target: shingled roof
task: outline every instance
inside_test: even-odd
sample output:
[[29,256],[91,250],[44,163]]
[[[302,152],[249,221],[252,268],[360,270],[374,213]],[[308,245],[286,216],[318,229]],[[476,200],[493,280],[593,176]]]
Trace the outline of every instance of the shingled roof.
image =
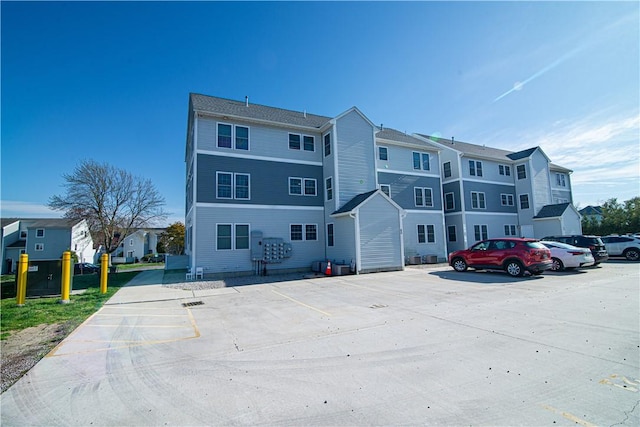
[[454,141],[447,139],[430,136],[428,135],[418,134],[418,135],[436,142],[468,155],[473,156],[489,158],[507,162],[513,161],[509,157],[513,152],[505,150],[463,142],[461,141]]
[[331,214],[334,215],[346,213],[350,212],[361,204],[365,202],[368,198],[379,190],[373,190],[368,192],[359,194],[354,197],[348,202],[344,205],[338,210]]
[[190,95],[192,105],[194,110],[235,117],[258,120],[290,125],[309,127],[318,129],[327,123],[332,118],[312,114],[255,104],[245,101],[239,101],[192,93]]
[[426,142],[413,136],[407,134],[403,132],[390,128],[384,128],[376,133],[376,138],[384,139],[387,140],[407,143],[416,145],[425,146],[434,150],[438,150],[438,148],[432,145],[430,145]]
[[570,203],[560,203],[562,204],[547,205],[543,206],[538,213],[533,219],[551,218],[558,217],[562,216],[568,207],[569,207]]

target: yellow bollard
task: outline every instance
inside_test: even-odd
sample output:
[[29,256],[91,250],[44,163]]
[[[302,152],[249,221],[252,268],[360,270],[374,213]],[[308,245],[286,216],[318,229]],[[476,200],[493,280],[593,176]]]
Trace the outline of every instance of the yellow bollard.
[[70,303],[70,284],[71,262],[71,255],[70,251],[64,251],[62,259],[62,275],[61,292],[62,298],[60,303],[65,304]]
[[27,273],[28,271],[28,254],[21,254],[19,260],[16,280],[17,284],[16,301],[18,306],[24,306],[26,298]]
[[108,254],[104,253],[101,257],[100,289],[100,293],[103,294],[107,293],[107,288],[108,266],[108,261],[109,257]]

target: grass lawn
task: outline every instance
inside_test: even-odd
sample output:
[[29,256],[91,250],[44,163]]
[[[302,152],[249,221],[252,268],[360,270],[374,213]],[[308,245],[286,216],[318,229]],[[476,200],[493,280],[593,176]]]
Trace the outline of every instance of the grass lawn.
[[99,278],[97,274],[74,277],[73,290],[86,289],[84,293],[70,296],[70,304],[59,304],[60,297],[52,297],[27,299],[23,307],[17,307],[15,298],[3,299],[0,303],[1,322],[0,327],[0,339],[4,340],[13,332],[19,331],[29,327],[44,324],[66,323],[73,329],[101,307],[117,290],[128,282],[140,272],[133,271],[114,274],[110,274],[108,280],[108,290],[106,294],[100,294],[99,285]]

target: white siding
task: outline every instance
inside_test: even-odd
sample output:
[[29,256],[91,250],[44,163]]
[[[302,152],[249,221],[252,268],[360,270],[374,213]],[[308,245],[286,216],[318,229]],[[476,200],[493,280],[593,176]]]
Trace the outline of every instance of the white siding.
[[548,161],[541,152],[538,150],[532,154],[531,161],[531,169],[533,185],[533,202],[534,216],[542,207],[553,203],[551,193],[551,186],[549,180],[549,165]]
[[[405,257],[417,255],[423,256],[426,255],[437,255],[439,259],[446,258],[447,253],[446,244],[443,226],[443,217],[441,212],[429,212],[421,213],[410,212],[403,220],[403,237],[405,252]],[[434,232],[435,242],[418,243],[418,236],[417,225],[434,225]]]
[[372,271],[390,269],[403,269],[404,262],[402,255],[402,240],[400,226],[399,213],[397,209],[381,196],[378,195],[370,199],[359,208],[358,215],[358,220],[360,231],[360,240],[361,262],[360,271]]
[[373,127],[359,114],[354,110],[337,120],[337,151],[339,179],[339,206],[343,205],[357,195],[371,190],[376,189],[375,154],[375,145]]
[[341,216],[336,218],[332,218],[328,221],[334,224],[334,247],[327,247],[327,258],[339,262],[343,261],[348,264],[350,264],[351,260],[356,260],[355,226],[355,220],[349,216]]

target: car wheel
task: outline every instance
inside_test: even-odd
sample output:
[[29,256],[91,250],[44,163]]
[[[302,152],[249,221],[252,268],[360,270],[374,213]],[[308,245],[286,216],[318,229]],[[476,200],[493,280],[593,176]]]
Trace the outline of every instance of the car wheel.
[[624,255],[627,260],[632,261],[637,261],[640,257],[640,253],[639,249],[631,248],[624,251]]
[[553,257],[555,258],[552,258],[552,265],[551,270],[554,271],[562,271],[564,270],[564,266],[561,260],[557,258]]
[[510,276],[515,277],[520,277],[524,274],[524,270],[522,264],[518,261],[513,260],[515,261],[509,261],[505,266],[505,270]]
[[459,272],[463,272],[467,270],[468,266],[464,259],[460,258],[455,258],[452,263],[452,267],[457,271]]

